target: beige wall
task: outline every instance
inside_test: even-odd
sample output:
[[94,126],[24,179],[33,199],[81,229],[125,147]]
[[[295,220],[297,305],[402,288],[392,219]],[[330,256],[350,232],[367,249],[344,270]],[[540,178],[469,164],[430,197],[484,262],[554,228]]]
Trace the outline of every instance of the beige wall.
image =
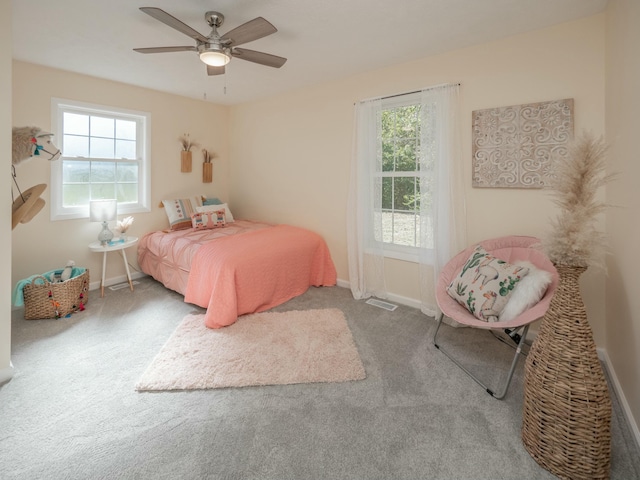
[[[10,170],[11,146],[11,138],[10,134],[11,118],[11,58],[12,50],[11,33],[12,29],[11,20],[11,1],[3,0],[0,3],[0,149],[5,175],[0,176],[1,187],[0,191],[5,192],[0,203],[0,264],[10,265],[11,259],[11,238],[10,227],[11,209],[10,204],[11,200],[10,193],[11,177],[6,174]],[[11,378],[11,337],[10,298],[12,285],[10,277],[5,275],[0,277],[0,383]]]
[[[554,208],[547,191],[514,189],[471,189],[471,112],[477,109],[567,98],[575,98],[575,130],[588,129],[598,134],[604,134],[604,14],[582,20],[353,77],[232,108],[231,149],[231,201],[239,215],[306,226],[321,233],[328,241],[340,278],[348,281],[345,222],[353,121],[353,103],[362,99],[413,90],[447,82],[460,82],[462,95],[464,174],[466,190],[468,242],[507,234],[544,235]],[[600,272],[588,272],[583,279],[585,298],[598,345],[604,347],[604,275]],[[389,260],[387,284],[391,293],[406,300],[418,298],[418,273],[415,264]]]
[[[638,138],[640,102],[640,60],[637,49],[640,44],[640,3],[636,0],[609,0],[607,11],[607,42],[606,137],[611,146],[610,155],[610,170],[621,174],[607,191],[607,202],[620,206],[609,209],[607,213],[607,229],[611,246],[606,293],[606,349],[618,381],[625,395],[627,407],[636,420],[640,422],[640,297],[637,286],[640,267],[640,256],[637,249],[640,244],[640,227],[638,212],[640,208],[640,197],[638,186],[640,175],[640,151],[638,147]],[[636,438],[640,438],[636,422]]]
[[[13,126],[35,125],[47,130],[51,128],[51,98],[55,97],[147,112],[151,112],[151,213],[133,213],[134,223],[130,230],[131,235],[139,236],[151,230],[168,227],[164,210],[158,207],[160,200],[186,194],[205,194],[226,199],[228,195],[228,108],[181,97],[16,61],[13,65]],[[84,219],[51,222],[49,207],[49,189],[43,194],[48,204],[30,223],[18,225],[13,232],[12,283],[31,275],[63,267],[69,258],[90,269],[92,284],[100,279],[102,255],[89,252],[87,245],[97,239],[101,226]],[[214,161],[214,183],[202,184],[201,150],[194,150],[192,173],[180,173],[180,145],[177,138],[184,133],[189,133],[191,138],[219,154]],[[18,181],[22,190],[40,183],[50,184],[50,165],[44,161],[33,158],[17,167]],[[125,273],[121,257],[111,253],[108,257],[107,278],[122,277]],[[131,248],[129,256],[131,261],[136,266],[135,249]]]

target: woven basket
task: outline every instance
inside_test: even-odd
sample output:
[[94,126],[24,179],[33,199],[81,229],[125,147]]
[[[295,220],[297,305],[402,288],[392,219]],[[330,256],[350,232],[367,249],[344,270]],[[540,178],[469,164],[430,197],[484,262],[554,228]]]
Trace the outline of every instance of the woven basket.
[[541,323],[540,331],[529,352],[525,365],[522,438],[525,448],[540,465],[562,479],[609,479],[611,436],[610,432],[611,404],[607,383],[597,354],[593,336],[579,289],[579,277],[586,269],[582,267],[555,265],[559,275],[559,284],[549,308]]
[[[85,270],[85,272],[64,282],[52,283],[44,276],[36,276],[31,283],[24,286],[23,291],[25,309],[24,316],[26,320],[57,318],[63,317],[78,310],[84,310],[84,306],[88,303],[89,278],[89,270]],[[44,283],[35,283],[40,280]]]

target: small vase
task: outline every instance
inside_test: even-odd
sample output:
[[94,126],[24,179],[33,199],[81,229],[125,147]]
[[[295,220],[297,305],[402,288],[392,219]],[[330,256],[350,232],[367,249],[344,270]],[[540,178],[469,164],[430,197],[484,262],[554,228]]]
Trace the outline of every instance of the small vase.
[[559,284],[548,310],[542,320],[539,333],[532,345],[525,364],[522,440],[526,449],[539,465],[562,479],[609,479],[611,436],[610,432],[611,404],[607,383],[597,354],[592,331],[587,319],[586,311],[580,292],[579,277],[587,268],[562,265],[555,265],[559,275]]
[[212,163],[208,162],[203,162],[203,183],[212,183]]
[[181,151],[181,172],[183,172],[187,173],[192,171],[192,152],[190,151],[183,151],[185,150]]

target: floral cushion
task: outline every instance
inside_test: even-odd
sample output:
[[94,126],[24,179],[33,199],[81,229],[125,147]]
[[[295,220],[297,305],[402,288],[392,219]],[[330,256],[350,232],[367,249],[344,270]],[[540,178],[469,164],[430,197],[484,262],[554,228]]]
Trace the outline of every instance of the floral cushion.
[[482,246],[478,245],[467,260],[459,273],[453,280],[447,289],[448,294],[464,307],[478,319],[489,322],[496,322],[519,281],[529,273],[529,268],[510,264],[486,252]]
[[210,229],[223,227],[226,225],[225,212],[224,208],[216,211],[199,212],[191,214],[192,227],[197,230],[202,229]]

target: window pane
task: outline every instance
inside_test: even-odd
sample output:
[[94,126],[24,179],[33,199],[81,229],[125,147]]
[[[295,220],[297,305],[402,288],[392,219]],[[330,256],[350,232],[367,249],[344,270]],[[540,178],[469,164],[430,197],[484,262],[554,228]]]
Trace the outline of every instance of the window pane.
[[419,107],[418,105],[411,105],[413,106],[402,107],[395,110],[396,119],[395,136],[403,138],[416,138],[417,136],[418,115]]
[[117,182],[138,182],[138,169],[139,168],[137,163],[129,163],[117,162]]
[[66,112],[63,115],[63,133],[66,134],[85,135],[89,135],[89,115],[84,115]]
[[402,177],[400,178],[394,178],[393,198],[394,202],[394,210],[414,211],[416,202],[416,177]]
[[390,172],[394,170],[395,144],[394,146],[393,139],[389,141],[383,141],[382,148],[382,172]]
[[90,121],[91,131],[91,136],[114,138],[115,136],[115,120],[112,118],[108,118],[92,116]]
[[[375,212],[374,216],[376,228],[374,233],[376,241],[381,241],[385,243],[393,243],[393,214],[388,211],[383,211],[381,212]],[[381,230],[380,232],[376,226],[381,225]]]
[[382,178],[382,197],[381,208],[384,209],[389,210],[393,209],[393,178],[389,177]]
[[71,184],[62,186],[63,196],[63,206],[66,207],[82,206],[88,204],[90,197],[90,188],[88,184]]
[[120,139],[129,140],[136,140],[136,122],[132,121],[118,119],[116,122],[116,138]]
[[90,177],[90,161],[74,161],[62,160],[63,178],[63,183],[89,183]]
[[63,138],[63,145],[62,147],[63,155],[67,157],[89,157],[89,141],[88,137],[84,137],[72,135],[67,135],[65,134]]
[[416,171],[416,144],[415,139],[397,139],[395,146],[395,171]]
[[114,158],[114,143],[115,143],[114,139],[108,139],[91,137],[90,142],[90,153],[91,157],[96,158]]
[[417,215],[412,212],[399,212],[397,211],[393,213],[393,228],[394,238],[393,243],[406,246],[416,246],[416,235]]
[[95,183],[91,185],[91,200],[106,199],[111,199],[116,198],[115,191],[115,184],[95,184]]
[[386,109],[388,110],[383,110],[381,118],[381,133],[383,139],[388,140],[395,136],[395,111],[392,109]]
[[[112,162],[92,162],[91,171],[91,178],[92,182],[115,182],[115,178],[116,164]],[[110,198],[115,198],[113,197],[107,197]]]
[[115,142],[115,158],[122,159],[120,158],[131,159],[136,159],[136,142],[129,140],[121,140],[117,139]]
[[137,183],[131,183],[129,184],[118,184],[117,189],[117,198],[119,203],[134,203],[138,201],[138,187]]

